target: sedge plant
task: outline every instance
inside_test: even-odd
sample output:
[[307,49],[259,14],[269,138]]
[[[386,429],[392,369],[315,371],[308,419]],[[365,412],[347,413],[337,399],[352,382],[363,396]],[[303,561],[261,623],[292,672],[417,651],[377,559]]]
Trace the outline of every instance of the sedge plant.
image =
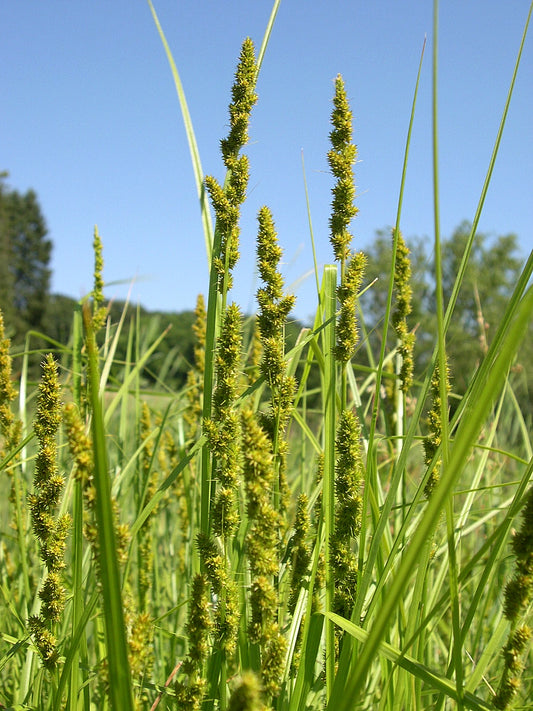
[[[41,385],[32,386],[26,373],[35,334],[28,334],[19,370],[0,319],[0,472],[8,495],[0,503],[0,678],[0,706],[48,711],[132,710],[137,708],[215,711],[392,710],[526,708],[533,692],[531,664],[531,526],[533,450],[526,414],[518,407],[510,371],[533,312],[533,255],[525,263],[510,300],[461,398],[454,390],[453,363],[448,359],[447,338],[497,154],[519,62],[519,53],[472,230],[447,304],[442,300],[438,199],[437,57],[434,53],[434,156],[437,331],[433,356],[424,372],[413,361],[409,252],[401,232],[401,208],[420,72],[417,77],[391,245],[391,263],[378,352],[373,351],[358,297],[375,282],[362,252],[352,249],[351,223],[357,212],[353,168],[356,156],[349,94],[340,75],[335,79],[328,162],[332,175],[331,262],[317,273],[317,313],[295,338],[289,338],[295,297],[286,290],[281,259],[284,236],[276,234],[274,216],[267,206],[258,207],[257,268],[260,281],[256,315],[242,313],[231,292],[240,241],[254,241],[239,231],[240,210],[247,197],[249,165],[246,153],[258,76],[280,1],[276,1],[259,52],[248,38],[242,45],[229,105],[229,132],[220,144],[225,180],[204,176],[181,82],[153,6],[149,3],[176,81],[193,161],[208,259],[209,291],[196,302],[194,359],[186,382],[176,389],[166,383],[169,361],[158,370],[156,355],[167,331],[155,322],[145,331],[128,303],[117,318],[106,305],[101,238],[94,230],[95,287],[73,312],[70,341],[48,345]],[[117,356],[120,342],[126,343],[124,359]]]

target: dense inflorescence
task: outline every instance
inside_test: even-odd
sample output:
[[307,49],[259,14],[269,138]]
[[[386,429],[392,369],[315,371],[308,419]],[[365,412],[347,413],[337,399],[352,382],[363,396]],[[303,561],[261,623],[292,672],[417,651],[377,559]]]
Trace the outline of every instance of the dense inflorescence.
[[232,102],[229,107],[230,121],[230,131],[227,137],[220,142],[223,160],[228,173],[226,182],[223,187],[213,176],[207,176],[204,181],[216,215],[216,230],[220,238],[220,248],[214,256],[213,264],[218,276],[217,287],[222,294],[232,287],[232,271],[239,258],[239,209],[245,199],[249,176],[249,162],[246,155],[239,156],[239,152],[248,140],[248,127],[252,108],[256,101],[255,86],[257,71],[252,40],[248,38],[243,43],[232,91]]
[[411,279],[411,266],[409,256],[409,250],[401,233],[397,231],[397,246],[394,277],[394,283],[396,298],[396,305],[392,315],[392,323],[398,339],[398,350],[401,360],[401,365],[399,374],[401,391],[407,393],[413,382],[414,361],[413,356],[415,337],[414,333],[408,331],[407,318],[411,312],[411,305],[412,291],[410,283]]
[[28,498],[34,533],[39,542],[41,559],[48,570],[39,594],[42,603],[40,613],[29,618],[29,627],[42,660],[45,667],[52,669],[56,667],[59,655],[56,639],[53,632],[53,626],[59,621],[65,606],[66,594],[62,578],[67,537],[72,520],[68,514],[56,515],[64,485],[64,479],[58,469],[56,436],[61,423],[61,413],[60,390],[57,365],[53,357],[50,353],[43,363],[43,372],[39,390],[39,395],[34,430],[39,443],[34,480],[35,493],[31,493]]
[[527,495],[525,505],[522,512],[522,525],[513,537],[512,546],[515,557],[515,572],[512,578],[505,587],[504,614],[511,624],[511,631],[503,651],[504,667],[498,691],[493,701],[496,708],[505,710],[520,688],[520,677],[524,668],[523,656],[531,640],[531,629],[527,625],[520,622],[520,618],[525,612],[533,599],[533,487]]
[[[423,441],[426,466],[430,467],[441,443],[442,433],[442,414],[440,380],[440,370],[437,364],[431,382],[431,388],[430,392],[432,404],[431,408],[428,414],[428,427],[429,431]],[[434,461],[434,463],[424,489],[425,496],[429,499],[440,478],[440,460]],[[449,391],[449,373],[447,368],[444,375],[446,391]]]

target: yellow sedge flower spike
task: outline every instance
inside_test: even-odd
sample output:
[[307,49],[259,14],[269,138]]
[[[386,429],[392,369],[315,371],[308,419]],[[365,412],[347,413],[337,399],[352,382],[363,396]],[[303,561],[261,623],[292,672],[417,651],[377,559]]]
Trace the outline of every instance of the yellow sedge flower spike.
[[28,500],[34,533],[40,544],[40,555],[48,572],[39,594],[42,604],[40,613],[29,618],[29,627],[44,665],[47,669],[53,669],[57,664],[59,654],[52,627],[60,618],[65,606],[66,594],[62,578],[62,570],[65,566],[64,557],[67,537],[71,522],[70,515],[55,516],[64,485],[64,478],[59,472],[57,464],[57,450],[56,435],[61,422],[61,412],[60,391],[57,364],[50,353],[43,363],[43,372],[40,385],[34,430],[39,443],[34,479],[34,487],[37,493],[30,494]]
[[16,398],[17,392],[12,383],[12,375],[11,358],[9,354],[10,346],[10,340],[5,337],[4,321],[2,312],[0,309],[0,435],[2,439],[0,441],[0,459],[15,446],[20,440],[21,428],[21,423],[17,421],[12,411],[11,406],[12,401]]
[[187,676],[186,680],[179,680],[174,687],[179,708],[185,711],[192,711],[200,708],[206,687],[206,681],[203,675],[203,668],[208,656],[209,649],[208,636],[212,629],[208,599],[209,589],[205,575],[197,574],[192,581],[191,601],[189,607],[189,617],[186,627],[188,643],[188,655],[183,665],[183,671]]
[[232,280],[231,272],[239,257],[238,247],[239,235],[239,209],[245,198],[249,175],[249,164],[247,156],[239,156],[239,152],[248,140],[248,128],[251,111],[257,100],[255,89],[257,69],[252,41],[248,37],[243,43],[232,91],[232,102],[229,107],[230,123],[230,131],[227,138],[221,141],[221,150],[224,163],[228,173],[228,180],[223,188],[213,176],[207,176],[204,181],[216,214],[216,230],[221,235],[220,252],[214,258],[214,264],[218,277],[218,288],[220,292],[231,288]]
[[217,347],[216,359],[217,383],[213,397],[213,418],[204,423],[204,429],[215,463],[219,485],[213,509],[213,531],[216,536],[229,536],[235,529],[239,521],[236,505],[236,494],[241,467],[240,425],[239,417],[234,408],[240,371],[242,351],[241,316],[239,309],[235,304],[231,304],[226,311]]
[[329,221],[331,233],[330,239],[334,250],[335,259],[343,265],[349,256],[350,244],[352,237],[348,230],[349,224],[358,211],[354,204],[355,192],[354,176],[352,167],[356,160],[357,150],[355,145],[351,143],[352,139],[352,113],[350,109],[342,77],[338,75],[335,81],[335,93],[333,101],[334,107],[331,118],[333,127],[330,136],[331,148],[327,156],[332,173],[336,179],[336,183],[333,189],[332,213]]
[[514,534],[512,542],[513,552],[516,558],[514,575],[505,587],[504,604],[504,614],[511,624],[511,631],[506,645],[503,650],[504,666],[498,692],[492,702],[497,709],[506,709],[520,688],[520,677],[524,668],[524,656],[530,644],[531,636],[531,629],[525,624],[519,624],[520,616],[526,612],[533,599],[533,487],[527,494],[525,506],[522,511],[522,523],[519,530]]
[[103,258],[103,251],[102,242],[96,225],[94,231],[93,243],[94,261],[94,286],[91,294],[93,301],[93,327],[95,332],[101,329],[106,319],[107,309],[104,305],[104,296],[103,292],[104,284],[103,275],[102,277],[104,263]]
[[[441,443],[442,424],[441,413],[440,378],[440,372],[437,364],[432,379],[430,393],[432,402],[432,406],[429,412],[427,421],[429,432],[423,440],[425,464],[429,467]],[[429,499],[440,478],[440,461],[436,461],[424,489],[425,496]],[[448,367],[444,375],[446,382],[446,389],[450,391]]]
[[413,356],[415,337],[414,333],[408,331],[407,318],[411,312],[412,289],[410,284],[411,278],[411,265],[409,257],[409,250],[400,232],[398,232],[396,259],[395,265],[394,284],[396,299],[396,305],[392,315],[392,322],[399,343],[398,352],[401,358],[400,379],[400,388],[406,394],[413,382],[414,361]]

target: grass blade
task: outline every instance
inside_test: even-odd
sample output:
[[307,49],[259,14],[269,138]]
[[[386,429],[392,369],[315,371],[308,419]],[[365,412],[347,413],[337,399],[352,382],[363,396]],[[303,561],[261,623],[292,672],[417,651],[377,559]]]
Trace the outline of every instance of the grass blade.
[[121,586],[111,494],[111,488],[107,464],[106,439],[99,387],[98,355],[88,307],[84,312],[84,323],[86,331],[88,358],[88,371],[90,391],[90,403],[92,411],[92,427],[94,466],[94,484],[96,495],[95,507],[98,535],[98,573],[101,581],[109,674],[109,691],[111,706],[114,711],[134,711],[133,697],[129,665]]
[[200,155],[183,87],[179,73],[162,28],[152,2],[148,0],[149,6],[167,57],[171,70],[179,100],[191,157],[195,182],[199,201],[204,234],[208,265],[211,264],[213,241],[213,228],[206,191],[204,184],[204,174],[201,163]]

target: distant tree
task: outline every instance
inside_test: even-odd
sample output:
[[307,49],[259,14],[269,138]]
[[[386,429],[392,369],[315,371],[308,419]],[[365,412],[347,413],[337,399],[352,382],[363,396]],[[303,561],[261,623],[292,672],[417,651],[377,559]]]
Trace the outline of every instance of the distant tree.
[[8,331],[16,340],[20,340],[28,328],[41,329],[47,305],[51,273],[49,267],[53,243],[47,238],[48,231],[35,192],[30,190],[23,194],[8,188],[5,183],[6,173],[1,173],[0,178],[0,307],[4,313]]
[[[523,265],[516,235],[508,234],[492,238],[479,232],[475,237],[473,247],[447,335],[447,347],[454,391],[461,393],[467,388],[469,378],[489,345],[498,327]],[[417,343],[415,353],[415,364],[419,377],[427,365],[436,341],[435,276],[432,244],[428,249],[428,242],[420,239],[407,240],[411,253],[412,268],[413,310],[409,318],[409,327],[417,329]],[[390,232],[380,231],[368,252],[367,281],[378,280],[363,296],[361,302],[374,354],[381,344],[382,322],[386,308],[387,289],[392,257],[392,237]],[[463,222],[450,237],[442,242],[443,291],[445,305],[449,302],[471,227],[469,223]],[[526,338],[518,358],[529,368],[526,349],[531,349]],[[394,335],[391,329],[388,347],[394,347]],[[525,379],[532,381],[533,372]]]
[[[523,266],[523,261],[520,257],[517,238],[514,234],[501,235],[491,240],[486,234],[478,233],[475,237],[466,272],[457,300],[447,339],[454,364],[454,378],[458,387],[464,388],[467,384],[465,377],[483,356],[497,329]],[[471,228],[469,223],[464,222],[454,232],[450,239],[445,241],[443,253],[443,288],[445,305],[449,300]]]

